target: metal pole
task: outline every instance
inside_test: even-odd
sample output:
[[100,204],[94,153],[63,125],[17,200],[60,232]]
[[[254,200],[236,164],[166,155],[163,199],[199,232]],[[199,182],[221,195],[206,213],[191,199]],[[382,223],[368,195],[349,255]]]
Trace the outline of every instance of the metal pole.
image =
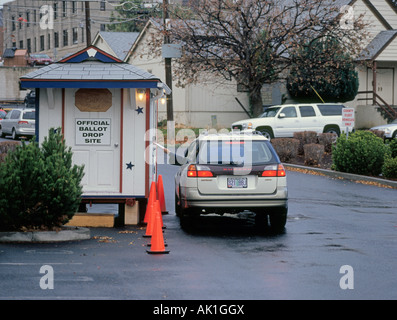
[[373,73],[373,81],[372,86],[373,84],[373,105],[376,105],[377,86],[377,81],[376,77],[377,71],[377,64],[375,60],[373,63],[373,69],[372,67]]
[[86,34],[86,39],[87,47],[91,45],[91,28],[90,11],[90,6],[89,1],[85,1],[85,16]]
[[[171,58],[165,58],[165,70],[166,82],[167,86],[171,89],[171,92],[167,100],[167,121],[174,121],[173,112],[173,104],[172,83],[172,67],[171,62],[172,62]],[[168,10],[168,0],[163,0],[163,16],[164,38],[164,44],[166,44],[170,43],[169,34],[168,36],[166,22],[169,17]]]

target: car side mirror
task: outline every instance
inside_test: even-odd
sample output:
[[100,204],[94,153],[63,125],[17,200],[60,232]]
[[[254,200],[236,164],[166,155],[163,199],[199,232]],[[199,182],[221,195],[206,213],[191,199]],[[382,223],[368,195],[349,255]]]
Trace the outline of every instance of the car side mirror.
[[278,117],[279,118],[285,118],[286,117],[285,113],[280,113]]

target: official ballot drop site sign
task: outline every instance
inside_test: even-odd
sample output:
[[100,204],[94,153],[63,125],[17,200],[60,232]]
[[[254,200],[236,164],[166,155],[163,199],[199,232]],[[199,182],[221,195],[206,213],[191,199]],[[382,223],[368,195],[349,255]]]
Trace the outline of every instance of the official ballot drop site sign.
[[108,119],[75,119],[76,123],[76,145],[111,145],[111,118]]
[[355,123],[355,113],[354,108],[343,108],[342,111],[342,122],[344,127],[354,127]]

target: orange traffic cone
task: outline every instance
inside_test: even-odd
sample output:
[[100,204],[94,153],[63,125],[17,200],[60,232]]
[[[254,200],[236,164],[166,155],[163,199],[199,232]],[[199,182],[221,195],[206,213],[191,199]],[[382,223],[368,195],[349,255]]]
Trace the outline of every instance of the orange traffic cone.
[[164,192],[163,182],[162,175],[159,175],[158,177],[157,190],[157,195],[158,199],[160,202],[161,213],[164,214],[168,214],[168,211],[166,210],[166,206]]
[[163,233],[161,225],[162,224],[161,219],[161,211],[159,210],[155,210],[153,216],[154,223],[153,232],[151,240],[151,249],[146,251],[148,252],[146,253],[153,254],[168,254],[170,251],[165,250],[165,246],[164,242]]
[[144,234],[143,237],[150,237],[152,236],[153,228],[155,217],[156,209],[157,211],[156,204],[156,186],[155,182],[152,182],[151,188],[149,196],[149,200],[147,206],[144,222],[146,221],[147,224],[145,236]]
[[149,218],[153,210],[154,203],[156,199],[156,183],[153,181],[151,185],[148,202],[147,205],[144,220],[143,222],[147,224],[149,222]]

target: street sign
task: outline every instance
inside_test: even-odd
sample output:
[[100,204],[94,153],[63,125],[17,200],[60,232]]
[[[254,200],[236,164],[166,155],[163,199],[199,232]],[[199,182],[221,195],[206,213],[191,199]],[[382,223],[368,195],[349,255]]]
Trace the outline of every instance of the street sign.
[[342,122],[344,127],[354,127],[355,123],[355,113],[354,108],[343,108],[342,111]]

